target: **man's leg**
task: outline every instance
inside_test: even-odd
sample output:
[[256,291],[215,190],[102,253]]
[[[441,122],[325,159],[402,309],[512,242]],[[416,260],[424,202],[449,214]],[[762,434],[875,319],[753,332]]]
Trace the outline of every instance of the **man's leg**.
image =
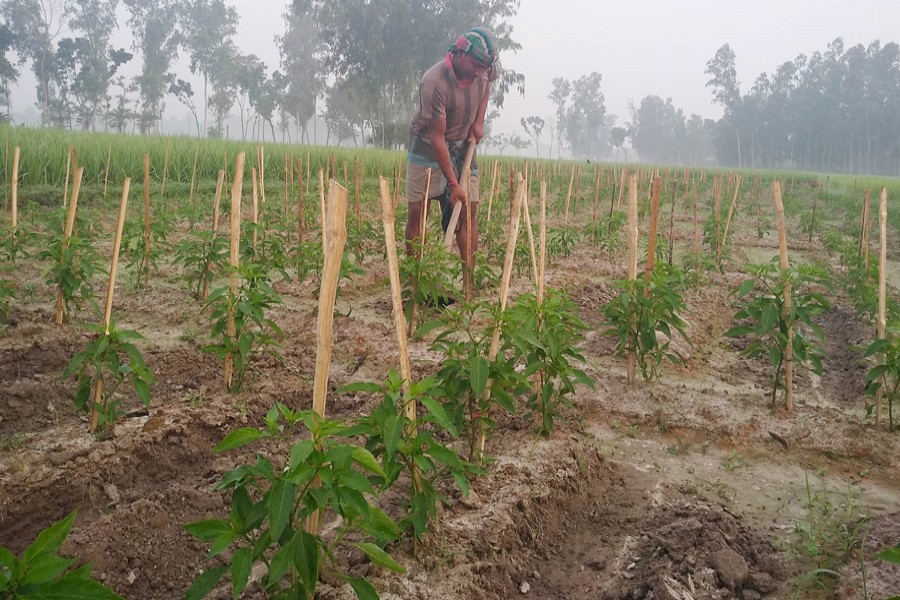
[[420,240],[422,233],[422,223],[427,212],[427,207],[424,198],[434,190],[439,182],[435,180],[434,172],[429,179],[427,168],[410,162],[407,166],[407,183],[406,187],[408,211],[406,228],[405,232],[407,256],[413,257],[415,249],[420,245],[413,240]]

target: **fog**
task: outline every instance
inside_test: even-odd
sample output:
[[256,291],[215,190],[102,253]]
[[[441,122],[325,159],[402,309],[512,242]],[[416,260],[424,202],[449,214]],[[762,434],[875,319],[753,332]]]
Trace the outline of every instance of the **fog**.
[[[867,0],[851,3],[835,0],[757,0],[750,2],[640,0],[626,4],[580,0],[524,0],[511,21],[514,39],[523,45],[519,52],[502,52],[502,65],[525,75],[525,96],[511,92],[492,126],[492,132],[525,135],[518,121],[533,114],[551,122],[556,111],[548,96],[554,76],[575,79],[593,72],[601,73],[607,115],[615,115],[617,125],[628,126],[630,105],[651,94],[667,99],[686,116],[693,114],[718,121],[724,109],[713,102],[713,93],[707,86],[706,64],[726,42],[736,54],[737,74],[742,93],[747,93],[759,73],[772,73],[779,65],[799,55],[825,51],[831,41],[841,36],[846,48],[879,40],[884,45],[899,38],[900,9],[895,1]],[[227,0],[240,14],[236,43],[243,53],[254,53],[267,65],[269,73],[278,68],[279,57],[274,38],[284,32],[283,14],[289,3],[275,0]],[[39,117],[35,104],[35,80],[29,64],[25,64],[11,97],[12,113],[17,123],[35,122]],[[188,132],[191,120],[183,106],[167,96],[163,133]],[[113,35],[112,45],[133,49],[124,9],[120,8],[119,30]],[[172,70],[192,83],[195,90],[202,89],[201,79],[191,75],[183,52]],[[135,59],[123,67],[123,73],[132,77],[140,71],[140,55],[135,51]],[[316,141],[323,144],[326,138],[324,124],[316,125]],[[547,141],[543,139],[539,154],[547,155]],[[461,32],[447,31],[448,41]],[[534,146],[519,152],[533,155]],[[233,128],[229,128],[230,137],[237,137]]]

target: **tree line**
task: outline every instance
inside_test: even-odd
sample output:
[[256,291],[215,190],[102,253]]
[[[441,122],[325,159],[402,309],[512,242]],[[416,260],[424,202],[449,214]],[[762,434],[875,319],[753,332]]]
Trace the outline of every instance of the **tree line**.
[[[280,62],[271,66],[237,46],[238,12],[223,0],[0,0],[0,108],[0,120],[10,121],[9,96],[27,64],[37,80],[35,96],[42,126],[89,130],[158,132],[167,100],[179,102],[190,112],[196,136],[225,136],[228,117],[238,116],[241,138],[310,142],[310,129],[322,120],[327,128],[327,140],[391,148],[403,147],[408,137],[408,118],[416,106],[419,79],[457,34],[477,22],[493,27],[503,54],[519,49],[510,21],[518,12],[519,0],[452,0],[424,8],[412,0],[293,0],[282,15],[283,32],[275,37]],[[533,147],[538,155],[542,140],[549,140],[549,156],[606,159],[611,158],[660,163],[900,174],[900,47],[894,43],[847,47],[839,37],[823,52],[801,55],[756,78],[749,92],[741,92],[731,46],[724,44],[706,64],[707,85],[725,114],[717,121],[683,111],[661,96],[649,95],[630,105],[623,123],[606,110],[600,73],[551,80],[554,114],[521,117],[521,134],[489,131],[509,92],[524,94],[525,76],[501,67],[487,120],[488,142],[498,149]],[[131,48],[114,48],[110,42],[122,13],[134,40]],[[139,58],[141,71],[130,79],[121,74],[120,66]],[[178,57],[186,58],[198,90],[184,73],[174,72]]]

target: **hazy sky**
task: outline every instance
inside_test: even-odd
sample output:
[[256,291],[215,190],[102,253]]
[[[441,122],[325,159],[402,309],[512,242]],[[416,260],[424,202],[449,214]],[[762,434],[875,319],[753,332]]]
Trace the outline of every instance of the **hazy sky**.
[[[589,0],[522,0],[518,15],[513,20],[514,36],[523,46],[519,52],[502,54],[503,64],[526,75],[526,96],[511,95],[494,130],[510,133],[519,130],[519,117],[537,115],[549,120],[555,109],[547,98],[553,77],[577,78],[594,70],[600,73],[608,113],[618,115],[620,125],[628,120],[628,100],[638,103],[647,94],[671,98],[676,107],[705,117],[718,118],[722,110],[711,103],[711,93],[706,87],[705,64],[722,44],[729,43],[737,55],[738,79],[746,92],[759,72],[772,72],[778,65],[801,54],[824,50],[835,37],[843,37],[846,48],[859,43],[900,41],[900,4],[895,0],[748,0],[743,2],[700,0],[634,0],[630,3]],[[256,53],[269,67],[271,73],[279,64],[273,37],[283,32],[282,16],[289,0],[230,0],[241,16],[238,43],[242,51]],[[34,102],[33,77],[22,77],[15,99],[18,108]],[[130,46],[130,35],[123,20],[116,42]],[[167,100],[168,107],[181,107],[174,99]],[[178,75],[188,72],[183,62]],[[448,40],[460,33],[448,31]]]

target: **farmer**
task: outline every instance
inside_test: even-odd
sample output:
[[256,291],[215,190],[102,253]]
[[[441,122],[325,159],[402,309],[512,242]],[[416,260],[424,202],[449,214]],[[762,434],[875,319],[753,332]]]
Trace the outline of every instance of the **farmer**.
[[[446,231],[454,204],[463,203],[456,236],[463,265],[466,298],[471,296],[474,259],[478,243],[475,215],[477,210],[479,181],[477,163],[473,158],[467,190],[458,183],[468,143],[478,144],[484,134],[484,122],[490,91],[490,84],[496,77],[497,48],[493,35],[487,28],[477,27],[463,33],[449,49],[443,59],[425,72],[419,87],[419,107],[411,122],[411,138],[408,156],[407,181],[408,219],[406,228],[407,254],[412,257],[413,249],[411,242],[421,235],[422,212],[428,210],[423,199],[441,198],[442,226]],[[428,182],[427,168],[431,168],[430,185]]]

